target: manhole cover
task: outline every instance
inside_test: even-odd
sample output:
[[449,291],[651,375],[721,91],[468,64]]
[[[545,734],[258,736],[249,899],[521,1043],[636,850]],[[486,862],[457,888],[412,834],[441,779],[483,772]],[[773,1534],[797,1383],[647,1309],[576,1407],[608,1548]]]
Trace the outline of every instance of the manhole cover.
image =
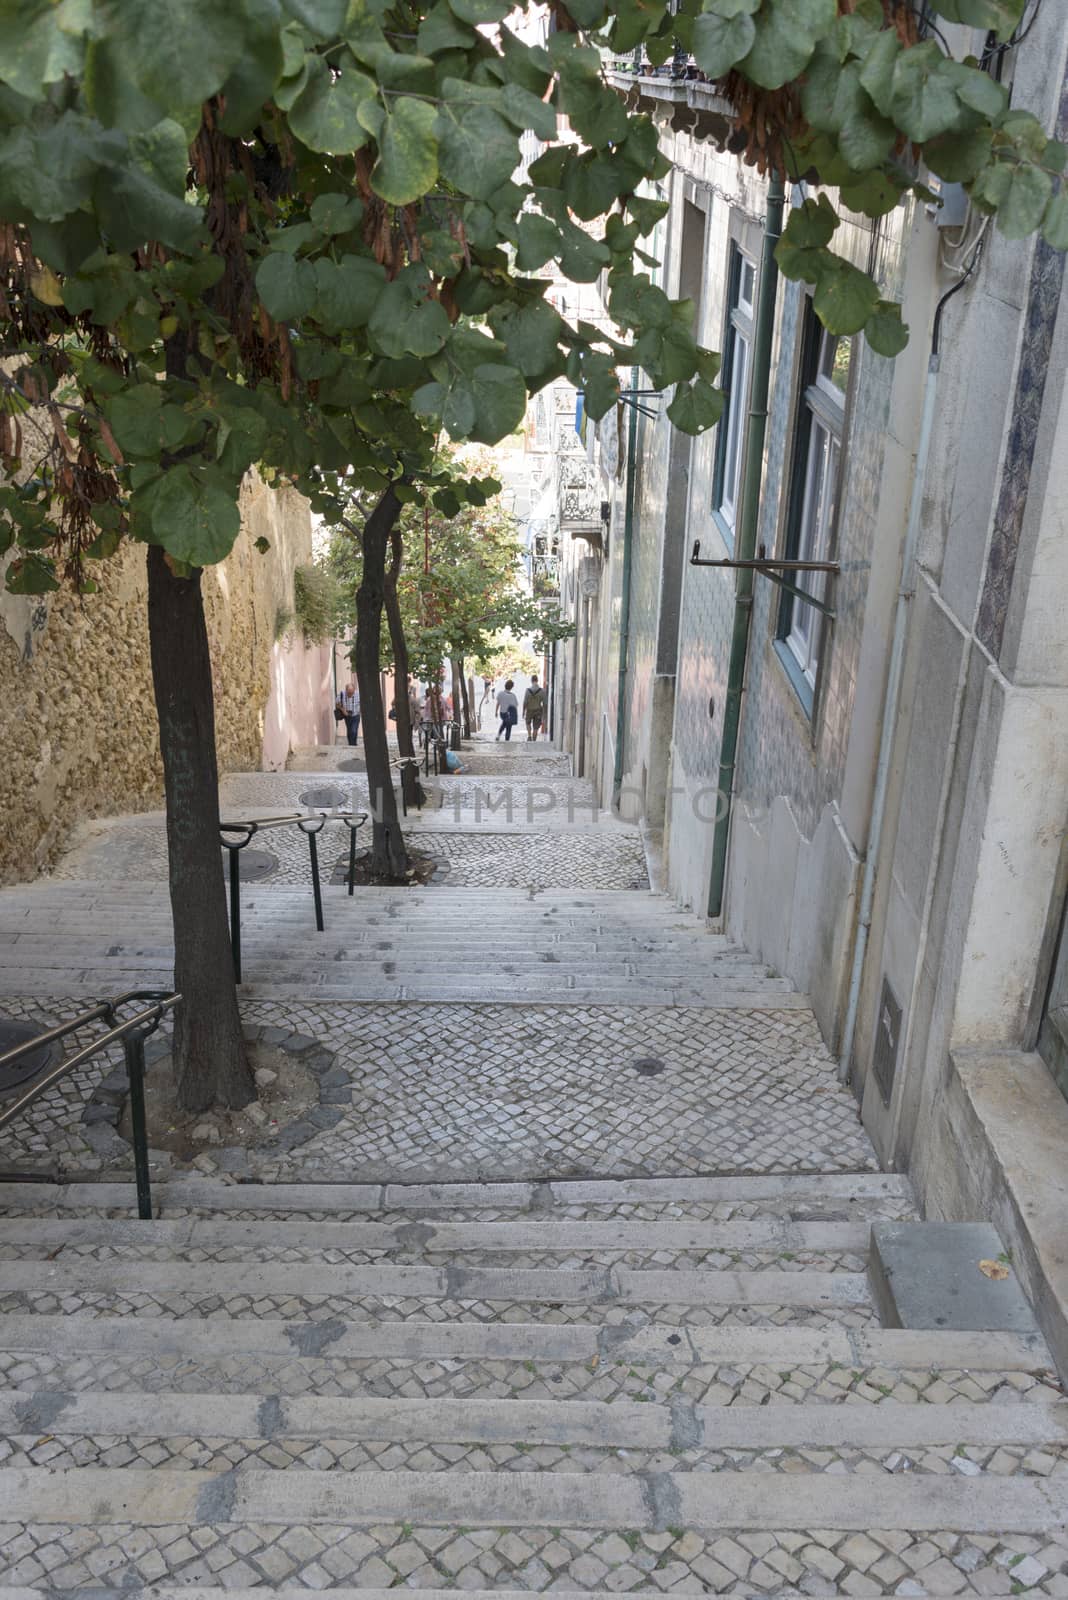
[[336,786],[322,786],[305,791],[299,796],[301,805],[313,809],[331,809],[337,807],[344,807],[347,799],[345,792]]
[[631,1065],[638,1075],[644,1077],[656,1077],[665,1071],[665,1063],[658,1058],[650,1057],[644,1057],[634,1060]]
[[[242,882],[250,882],[265,879],[273,875],[278,866],[278,859],[269,851],[246,847],[238,851],[240,878]],[[224,849],[224,859],[229,857],[231,852]],[[228,859],[224,863],[228,872]]]
[[[33,1078],[59,1058],[61,1046],[56,1042],[39,1047],[9,1066],[0,1069],[0,1094],[12,1092]],[[0,1018],[0,1056],[48,1031],[44,1025]]]
[[366,762],[359,758],[352,758],[338,763],[338,770],[342,771],[351,772],[362,773],[366,772]]

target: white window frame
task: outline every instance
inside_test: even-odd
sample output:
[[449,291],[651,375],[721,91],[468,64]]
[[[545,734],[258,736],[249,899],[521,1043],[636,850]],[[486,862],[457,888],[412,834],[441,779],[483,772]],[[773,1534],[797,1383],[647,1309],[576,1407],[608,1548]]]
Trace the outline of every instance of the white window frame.
[[[830,377],[839,340],[816,323],[809,303],[805,314],[811,320],[805,341],[810,341],[802,377],[809,376],[799,400],[796,446],[801,453],[796,462],[787,521],[786,558],[816,562],[830,559],[840,485],[846,396]],[[780,609],[779,648],[791,678],[807,709],[812,712],[824,636],[823,613],[799,597],[785,592]],[[792,580],[819,601],[825,599],[826,575],[806,571]]]
[[724,342],[726,406],[721,420],[714,475],[713,510],[727,545],[733,549],[743,477],[749,391],[751,380],[754,300],[757,274],[755,263],[732,241],[728,275],[729,302]]

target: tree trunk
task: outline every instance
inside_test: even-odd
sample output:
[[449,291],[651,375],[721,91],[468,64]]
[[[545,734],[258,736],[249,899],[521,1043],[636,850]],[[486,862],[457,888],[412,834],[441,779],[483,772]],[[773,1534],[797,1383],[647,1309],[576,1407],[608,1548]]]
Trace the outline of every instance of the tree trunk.
[[451,657],[450,662],[452,678],[452,715],[448,741],[451,750],[460,750],[462,718],[462,680],[461,663],[457,657]]
[[256,1097],[245,1049],[237,1000],[227,916],[220,834],[212,676],[199,570],[190,578],[177,578],[170,569],[162,547],[148,547],[148,615],[151,661],[165,783],[169,881],[175,944],[175,985],[184,998],[175,1015],[173,1054],[178,1105],[199,1112],[217,1103],[238,1109]]
[[469,695],[468,682],[464,670],[464,659],[460,657],[458,663],[460,674],[460,692],[462,704],[462,727],[463,737],[469,740],[472,736],[472,715]]
[[354,655],[361,700],[361,715],[373,827],[370,870],[374,877],[403,881],[409,864],[392,781],[380,671],[382,609],[385,603],[386,553],[392,529],[400,514],[402,506],[391,487],[385,491],[360,531],[363,561],[361,582],[356,595],[356,638]]
[[408,687],[409,679],[409,663],[407,642],[404,632],[397,587],[403,560],[403,537],[399,527],[394,526],[390,534],[391,562],[385,575],[384,602],[391,642],[394,666],[396,729],[399,753],[402,760],[401,783],[405,806],[421,806],[425,797],[419,782],[411,719]]

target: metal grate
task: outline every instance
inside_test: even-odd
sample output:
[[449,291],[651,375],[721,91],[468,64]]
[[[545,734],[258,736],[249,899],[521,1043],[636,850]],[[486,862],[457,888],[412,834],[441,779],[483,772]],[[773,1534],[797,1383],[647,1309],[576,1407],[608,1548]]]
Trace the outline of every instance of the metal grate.
[[889,1106],[896,1072],[901,1031],[902,1009],[896,998],[887,978],[884,977],[876,1028],[872,1067],[884,1105]]

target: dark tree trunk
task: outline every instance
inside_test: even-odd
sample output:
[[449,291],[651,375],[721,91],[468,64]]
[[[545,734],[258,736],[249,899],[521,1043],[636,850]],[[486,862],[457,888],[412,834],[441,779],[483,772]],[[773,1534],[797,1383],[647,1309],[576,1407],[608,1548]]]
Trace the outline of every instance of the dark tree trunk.
[[390,534],[391,561],[385,575],[384,601],[391,642],[394,666],[396,729],[401,765],[401,782],[405,805],[409,807],[421,805],[425,798],[419,781],[411,718],[408,688],[409,676],[409,662],[407,642],[404,632],[397,586],[403,562],[403,537],[399,527],[394,526]]
[[449,733],[449,747],[455,751],[460,749],[462,720],[462,665],[458,658],[452,656],[450,663],[452,678],[452,715]]
[[392,487],[385,491],[360,531],[363,559],[362,576],[356,597],[356,638],[354,655],[361,700],[361,714],[373,829],[370,871],[376,877],[403,880],[409,863],[393,787],[380,668],[382,611],[385,601],[386,553],[393,527],[402,509]]
[[230,948],[219,826],[218,783],[211,664],[203,609],[200,571],[188,579],[174,576],[161,546],[148,547],[148,616],[152,670],[165,784],[169,875],[175,950],[175,985],[184,997],[175,1017],[174,1054],[177,1103],[186,1110],[201,1111],[216,1103],[237,1108],[255,1099],[255,1089],[244,1046]]
[[464,659],[460,657],[458,663],[460,674],[460,689],[462,705],[462,727],[463,737],[469,740],[472,736],[472,715],[468,684],[464,671]]

